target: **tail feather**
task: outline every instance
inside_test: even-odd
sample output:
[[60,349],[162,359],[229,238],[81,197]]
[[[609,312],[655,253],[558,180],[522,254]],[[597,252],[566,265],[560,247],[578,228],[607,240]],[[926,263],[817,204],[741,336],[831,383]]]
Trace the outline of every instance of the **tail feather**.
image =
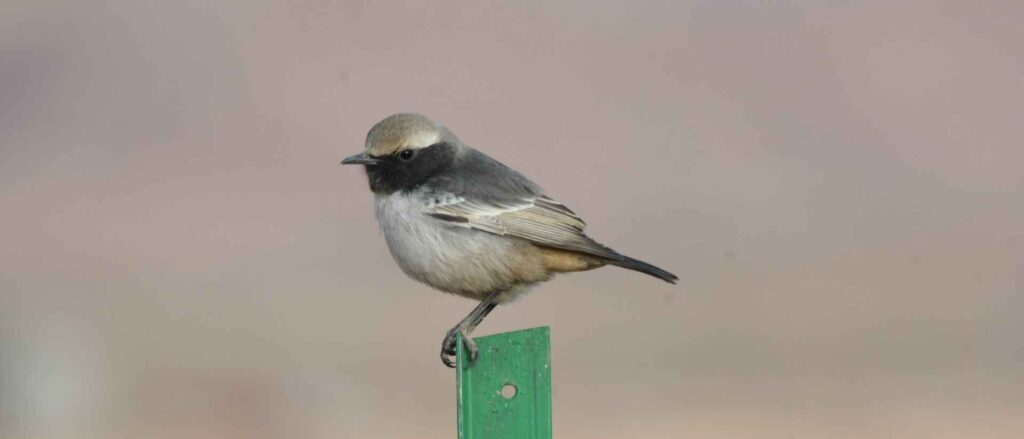
[[609,264],[636,271],[661,279],[668,283],[675,284],[679,280],[677,276],[667,271],[650,264],[621,254],[621,259],[615,259],[609,260]]

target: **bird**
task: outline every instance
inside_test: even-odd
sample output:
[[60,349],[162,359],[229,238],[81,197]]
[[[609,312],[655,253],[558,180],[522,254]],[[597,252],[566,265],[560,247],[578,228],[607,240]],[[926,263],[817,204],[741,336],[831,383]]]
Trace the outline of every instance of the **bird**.
[[609,265],[637,271],[673,284],[679,279],[676,275],[650,264],[622,254],[594,240],[584,233],[585,223],[573,210],[548,195],[527,177],[463,142],[449,129],[419,113],[396,113],[376,123],[367,133],[364,151],[342,159],[341,165],[363,165],[374,198],[375,214],[390,253],[401,270],[409,277],[440,291],[479,301],[473,310],[445,334],[439,356],[447,367],[456,367],[457,339],[460,334],[472,365],[480,354],[470,334],[495,307],[511,302],[539,284],[551,280],[555,274],[585,271]]

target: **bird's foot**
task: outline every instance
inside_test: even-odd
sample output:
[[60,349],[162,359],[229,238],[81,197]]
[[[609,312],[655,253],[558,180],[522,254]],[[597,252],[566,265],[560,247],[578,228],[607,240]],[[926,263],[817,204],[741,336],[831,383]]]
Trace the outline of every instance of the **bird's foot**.
[[475,363],[479,355],[478,349],[475,343],[466,330],[460,325],[449,330],[444,338],[440,355],[443,363],[450,368],[456,368],[456,358],[458,351],[457,343],[459,334],[461,334],[463,343],[469,353],[470,366]]

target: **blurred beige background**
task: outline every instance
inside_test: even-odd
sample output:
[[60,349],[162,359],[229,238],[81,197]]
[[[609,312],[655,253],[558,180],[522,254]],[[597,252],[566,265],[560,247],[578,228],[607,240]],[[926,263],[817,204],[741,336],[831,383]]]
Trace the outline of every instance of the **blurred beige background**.
[[476,2],[97,2],[13,0],[0,8],[0,438],[455,438],[454,376],[436,357],[440,338],[474,303],[434,292],[405,278],[392,263],[372,215],[371,197],[361,170],[338,167],[339,158],[361,149],[365,131],[393,111],[421,111],[445,123],[469,143],[524,172],[587,218],[593,235],[622,251],[672,270],[683,279],[676,288],[625,270],[608,269],[560,278],[488,319],[479,334],[543,325],[553,326],[555,436],[562,438],[780,438],[809,437],[1018,438],[1024,436],[1024,55],[1024,4],[1015,1],[873,2],[818,1]]

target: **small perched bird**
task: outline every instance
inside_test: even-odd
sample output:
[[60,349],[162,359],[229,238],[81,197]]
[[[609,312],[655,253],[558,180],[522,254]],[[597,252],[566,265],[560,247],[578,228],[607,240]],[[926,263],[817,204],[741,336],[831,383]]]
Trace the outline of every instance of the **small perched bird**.
[[464,144],[449,130],[420,114],[402,113],[387,117],[372,127],[367,135],[364,152],[345,158],[341,164],[364,165],[375,201],[377,219],[393,258],[406,275],[435,289],[480,301],[477,307],[446,334],[442,344],[441,358],[446,366],[455,367],[456,335],[461,333],[472,363],[476,361],[478,350],[469,335],[497,305],[509,302],[539,283],[550,280],[554,274],[589,270],[611,264],[650,275],[674,284],[678,278],[665,270],[621,254],[585,235],[583,220],[563,204],[545,195],[540,187],[516,171]]

